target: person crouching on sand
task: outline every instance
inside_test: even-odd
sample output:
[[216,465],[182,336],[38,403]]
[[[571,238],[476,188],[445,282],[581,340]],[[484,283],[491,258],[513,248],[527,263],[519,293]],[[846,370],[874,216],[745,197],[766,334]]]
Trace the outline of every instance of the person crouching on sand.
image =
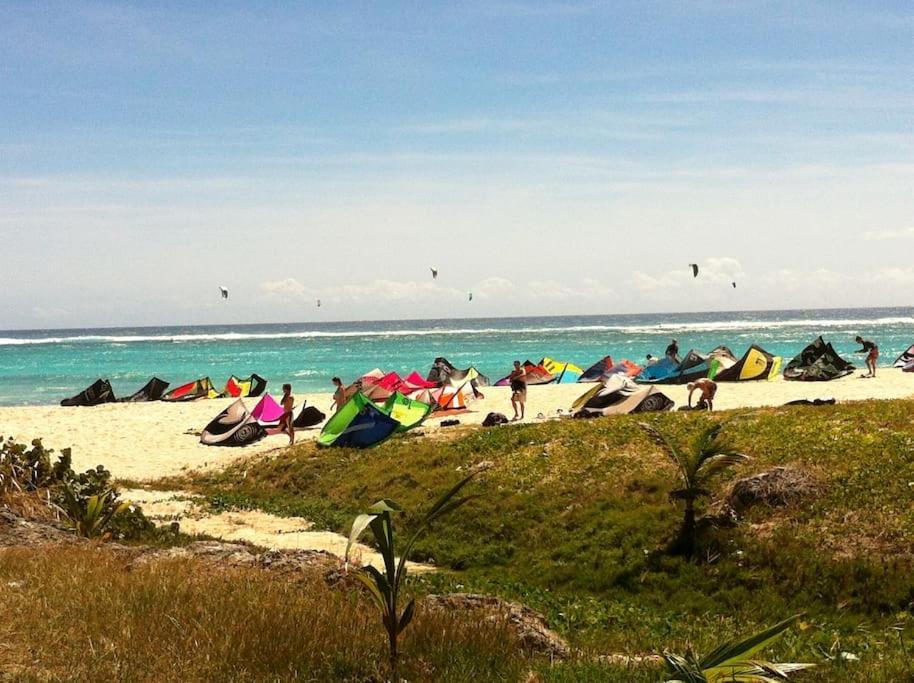
[[717,388],[717,384],[712,380],[705,378],[700,378],[693,383],[689,383],[686,388],[689,390],[688,399],[688,404],[690,409],[692,406],[692,395],[696,390],[700,391],[700,395],[699,400],[694,409],[713,411],[713,400],[716,394]]
[[514,411],[514,415],[512,421],[522,420],[524,416],[527,387],[525,370],[519,360],[514,361],[514,370],[510,373],[509,377],[511,392],[511,401]]
[[294,445],[295,433],[293,423],[293,417],[294,399],[291,393],[292,385],[287,383],[282,385],[283,393],[280,403],[284,411],[279,424],[280,432],[288,434],[289,438],[289,445]]
[[858,335],[854,340],[863,347],[855,353],[867,353],[865,361],[869,373],[860,376],[866,378],[876,377],[876,362],[879,356],[879,348],[874,342],[864,339]]
[[338,377],[333,377],[331,382],[335,385],[335,390],[333,395],[334,409],[337,413],[348,400],[347,392],[343,386],[342,380]]

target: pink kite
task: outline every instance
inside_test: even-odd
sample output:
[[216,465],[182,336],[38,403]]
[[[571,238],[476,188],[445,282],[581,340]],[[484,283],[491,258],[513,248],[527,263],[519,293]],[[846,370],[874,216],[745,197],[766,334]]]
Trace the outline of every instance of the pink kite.
[[402,383],[402,380],[396,372],[389,372],[377,381],[377,385],[392,392],[397,390]]
[[270,424],[278,422],[284,413],[283,409],[272,397],[268,392],[261,399],[252,410],[251,414],[256,420],[262,424]]
[[407,394],[422,389],[430,389],[435,388],[439,385],[433,382],[430,382],[423,378],[417,371],[414,371],[403,380],[400,390],[402,393]]

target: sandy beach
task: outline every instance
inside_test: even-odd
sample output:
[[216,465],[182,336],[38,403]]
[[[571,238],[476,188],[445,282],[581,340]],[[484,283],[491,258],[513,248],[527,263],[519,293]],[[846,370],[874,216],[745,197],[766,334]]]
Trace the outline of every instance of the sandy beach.
[[[206,468],[222,468],[237,460],[283,448],[288,440],[282,435],[270,436],[253,446],[244,449],[207,447],[200,444],[198,434],[203,427],[231,401],[218,399],[181,404],[154,403],[136,404],[111,404],[86,408],[66,408],[55,406],[0,407],[0,432],[22,441],[41,437],[46,446],[56,449],[72,447],[74,468],[83,469],[102,463],[118,478],[144,481]],[[861,379],[857,374],[826,383],[787,382],[783,380],[721,384],[715,406],[722,410],[745,407],[778,406],[795,399],[833,397],[840,401],[905,398],[914,396],[914,375],[884,368],[875,379]],[[568,411],[571,403],[591,385],[571,384],[529,387],[526,422],[536,421],[538,415],[549,418]],[[487,386],[484,398],[471,404],[469,412],[456,416],[462,424],[479,424],[491,410],[511,416],[508,388]],[[327,413],[331,404],[331,394],[306,394],[296,396],[297,406],[304,400]],[[666,386],[661,389],[680,406],[686,403],[687,392],[685,386]],[[319,429],[298,431],[298,440],[315,439]],[[432,418],[423,425],[424,430],[437,430],[442,418]],[[257,399],[248,399],[249,407],[253,407]]]

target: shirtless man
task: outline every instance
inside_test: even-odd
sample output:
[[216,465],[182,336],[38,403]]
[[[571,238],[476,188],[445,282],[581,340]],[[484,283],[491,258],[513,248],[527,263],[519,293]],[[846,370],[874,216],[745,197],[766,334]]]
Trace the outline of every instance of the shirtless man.
[[865,361],[869,373],[860,376],[866,378],[876,377],[876,362],[879,356],[879,348],[874,342],[864,339],[858,335],[854,340],[863,347],[855,353],[867,353]]
[[512,406],[514,410],[514,415],[511,421],[516,421],[524,419],[524,415],[527,387],[525,370],[519,361],[514,361],[514,369],[509,376],[511,391],[512,391],[511,400]]
[[289,438],[289,445],[294,445],[295,433],[293,423],[293,417],[294,399],[291,393],[292,385],[287,383],[282,385],[283,393],[280,403],[284,411],[279,423],[280,431],[288,434]]
[[717,384],[712,380],[705,378],[700,378],[686,386],[689,391],[688,400],[689,407],[692,408],[692,398],[693,394],[696,390],[700,391],[700,397],[695,409],[702,409],[713,410],[713,402],[717,389]]
[[670,359],[677,363],[680,363],[678,341],[675,339],[673,339],[666,349],[665,356]]

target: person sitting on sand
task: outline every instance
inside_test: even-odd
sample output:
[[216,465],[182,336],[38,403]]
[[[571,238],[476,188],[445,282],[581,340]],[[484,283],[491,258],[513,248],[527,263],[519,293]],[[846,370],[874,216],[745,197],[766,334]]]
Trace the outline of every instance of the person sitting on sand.
[[512,393],[511,397],[511,401],[514,411],[514,415],[511,421],[516,421],[524,419],[524,415],[527,387],[525,370],[519,360],[514,360],[514,369],[508,377]]
[[343,385],[342,380],[338,377],[333,377],[331,382],[335,385],[335,390],[333,395],[334,409],[335,411],[339,411],[347,401],[349,397]]
[[688,404],[691,409],[692,405],[692,394],[697,390],[701,392],[700,398],[695,408],[696,409],[713,411],[713,400],[716,394],[717,388],[717,383],[712,380],[705,378],[700,378],[686,386],[689,391],[688,398]]
[[281,433],[287,433],[289,437],[289,445],[293,445],[295,438],[295,432],[293,424],[293,417],[294,399],[291,393],[292,385],[287,383],[282,385],[283,393],[280,404],[285,411],[279,421],[279,428]]
[[860,376],[866,378],[876,377],[876,362],[879,356],[879,348],[874,342],[864,339],[858,335],[855,339],[856,342],[861,344],[862,348],[855,353],[867,353],[865,362],[869,373]]
[[678,341],[675,339],[673,339],[670,344],[667,348],[665,352],[665,356],[670,359],[677,363],[680,363]]

